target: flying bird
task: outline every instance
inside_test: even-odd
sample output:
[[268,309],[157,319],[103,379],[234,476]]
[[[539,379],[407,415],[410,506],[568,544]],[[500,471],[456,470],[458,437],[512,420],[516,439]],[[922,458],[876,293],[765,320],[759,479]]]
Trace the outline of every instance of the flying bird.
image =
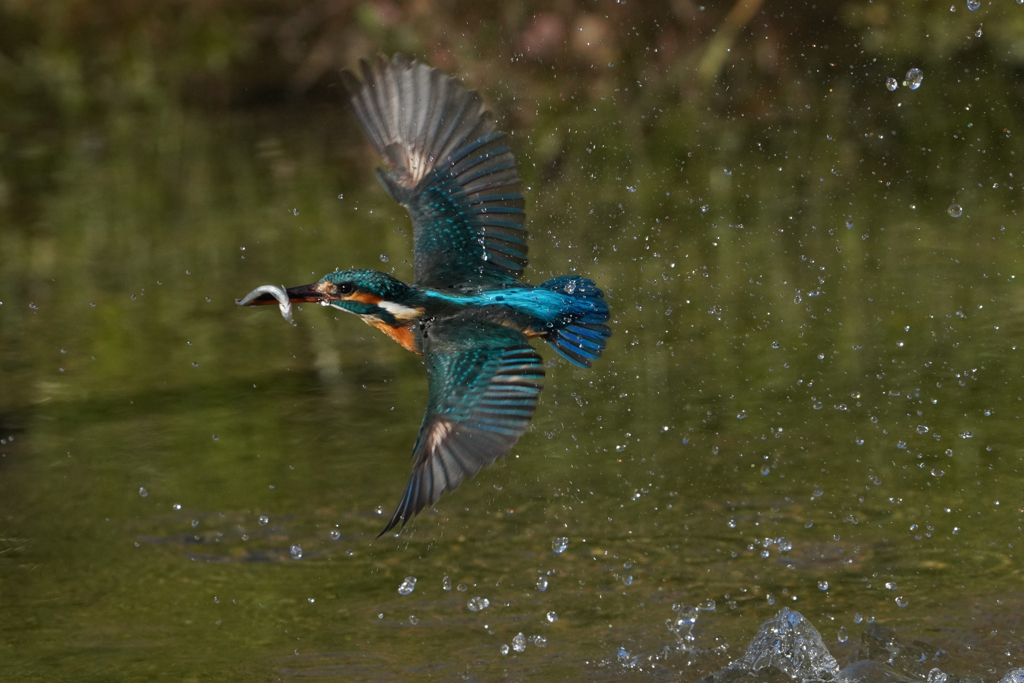
[[608,305],[594,281],[578,275],[563,275],[534,286],[519,281],[528,260],[522,186],[512,152],[477,93],[439,70],[397,55],[360,62],[361,78],[346,69],[341,76],[356,119],[388,169],[377,169],[377,177],[389,195],[406,208],[414,226],[414,284],[407,284],[386,273],[372,270],[335,270],[314,283],[285,289],[264,285],[237,302],[241,305],[280,304],[287,318],[292,302],[314,302],[353,313],[425,360],[429,389],[426,412],[412,453],[413,471],[400,503],[381,535],[410,519],[496,459],[505,458],[528,427],[542,389],[543,362],[528,340],[540,337],[572,365],[588,368],[600,355],[610,334]]

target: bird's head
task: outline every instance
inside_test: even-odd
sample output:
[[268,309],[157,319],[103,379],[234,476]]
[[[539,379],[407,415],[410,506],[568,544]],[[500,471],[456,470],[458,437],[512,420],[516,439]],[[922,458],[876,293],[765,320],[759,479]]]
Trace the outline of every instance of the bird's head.
[[[422,315],[424,309],[414,305],[415,291],[409,286],[388,274],[372,270],[335,270],[314,283],[287,288],[285,292],[292,303],[313,302],[347,311],[360,316],[367,322],[378,327],[382,324],[390,327],[403,326]],[[269,294],[264,294],[250,301],[247,305],[258,305],[277,304],[278,300]]]

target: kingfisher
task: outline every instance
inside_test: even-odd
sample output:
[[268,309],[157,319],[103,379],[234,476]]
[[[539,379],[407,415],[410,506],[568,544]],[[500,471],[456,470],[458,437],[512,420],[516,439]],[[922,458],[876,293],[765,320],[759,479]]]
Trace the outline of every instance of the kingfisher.
[[505,458],[528,427],[538,401],[544,375],[542,359],[528,341],[540,337],[570,364],[587,369],[598,359],[610,336],[608,304],[595,282],[579,275],[563,275],[534,286],[519,281],[528,260],[522,186],[513,152],[477,93],[439,70],[399,55],[360,61],[361,76],[347,70],[340,73],[353,114],[375,150],[387,163],[375,173],[388,194],[407,209],[414,228],[414,283],[409,285],[386,273],[366,269],[335,270],[314,283],[287,288],[264,286],[237,302],[242,306],[281,303],[283,311],[294,302],[313,302],[352,313],[424,359],[428,380],[428,405],[412,453],[412,473],[397,508],[381,535],[402,524],[499,458]]

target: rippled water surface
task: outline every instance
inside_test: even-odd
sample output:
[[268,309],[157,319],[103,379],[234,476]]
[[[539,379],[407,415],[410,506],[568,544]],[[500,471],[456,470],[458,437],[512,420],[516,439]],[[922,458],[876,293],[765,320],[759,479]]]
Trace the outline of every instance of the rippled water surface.
[[[7,160],[0,266],[0,658],[13,680],[535,680],[697,680],[739,657],[762,623],[787,606],[813,622],[840,665],[866,656],[865,627],[882,624],[920,649],[895,668],[923,678],[934,667],[957,678],[997,679],[1024,662],[1024,586],[1022,582],[1024,341],[1020,64],[973,49],[977,23],[1016,25],[1024,8],[1007,7],[940,16],[952,46],[913,89],[901,85],[913,58],[893,50],[843,66],[844,77],[810,73],[814,98],[764,93],[762,110],[730,102],[724,80],[692,99],[667,86],[648,96],[619,80],[565,97],[552,74],[544,92],[524,92],[511,85],[528,63],[495,61],[475,81],[510,130],[529,190],[530,282],[574,271],[597,279],[612,306],[614,337],[593,370],[576,370],[542,347],[548,377],[533,425],[509,457],[446,496],[399,534],[376,538],[399,500],[427,394],[422,361],[351,316],[314,306],[298,307],[292,327],[273,308],[239,309],[233,301],[259,284],[304,284],[337,267],[377,267],[409,280],[411,237],[405,214],[372,179],[376,160],[345,110],[330,104],[263,110],[132,112],[68,131],[48,184],[21,187],[34,156]],[[697,616],[691,632],[675,623],[677,614]]]

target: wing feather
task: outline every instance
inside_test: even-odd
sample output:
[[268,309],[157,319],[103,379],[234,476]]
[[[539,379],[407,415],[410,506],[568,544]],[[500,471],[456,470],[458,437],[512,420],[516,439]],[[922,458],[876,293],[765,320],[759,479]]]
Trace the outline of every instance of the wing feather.
[[414,224],[416,284],[443,289],[465,289],[508,284],[520,277],[527,261],[524,203],[514,155],[477,94],[438,70],[396,54],[390,61],[381,55],[372,64],[364,59],[360,64],[361,79],[347,70],[341,75],[356,117],[371,143],[391,169],[377,174],[390,195],[408,208]]
[[399,524],[403,526],[424,508],[434,504],[447,491],[452,491],[465,479],[472,478],[484,467],[507,455],[528,427],[536,407],[544,372],[540,356],[530,347],[522,333],[496,323],[456,317],[432,323],[424,333],[424,356],[427,364],[429,392],[428,406],[413,452],[413,471],[399,505],[382,534]]

